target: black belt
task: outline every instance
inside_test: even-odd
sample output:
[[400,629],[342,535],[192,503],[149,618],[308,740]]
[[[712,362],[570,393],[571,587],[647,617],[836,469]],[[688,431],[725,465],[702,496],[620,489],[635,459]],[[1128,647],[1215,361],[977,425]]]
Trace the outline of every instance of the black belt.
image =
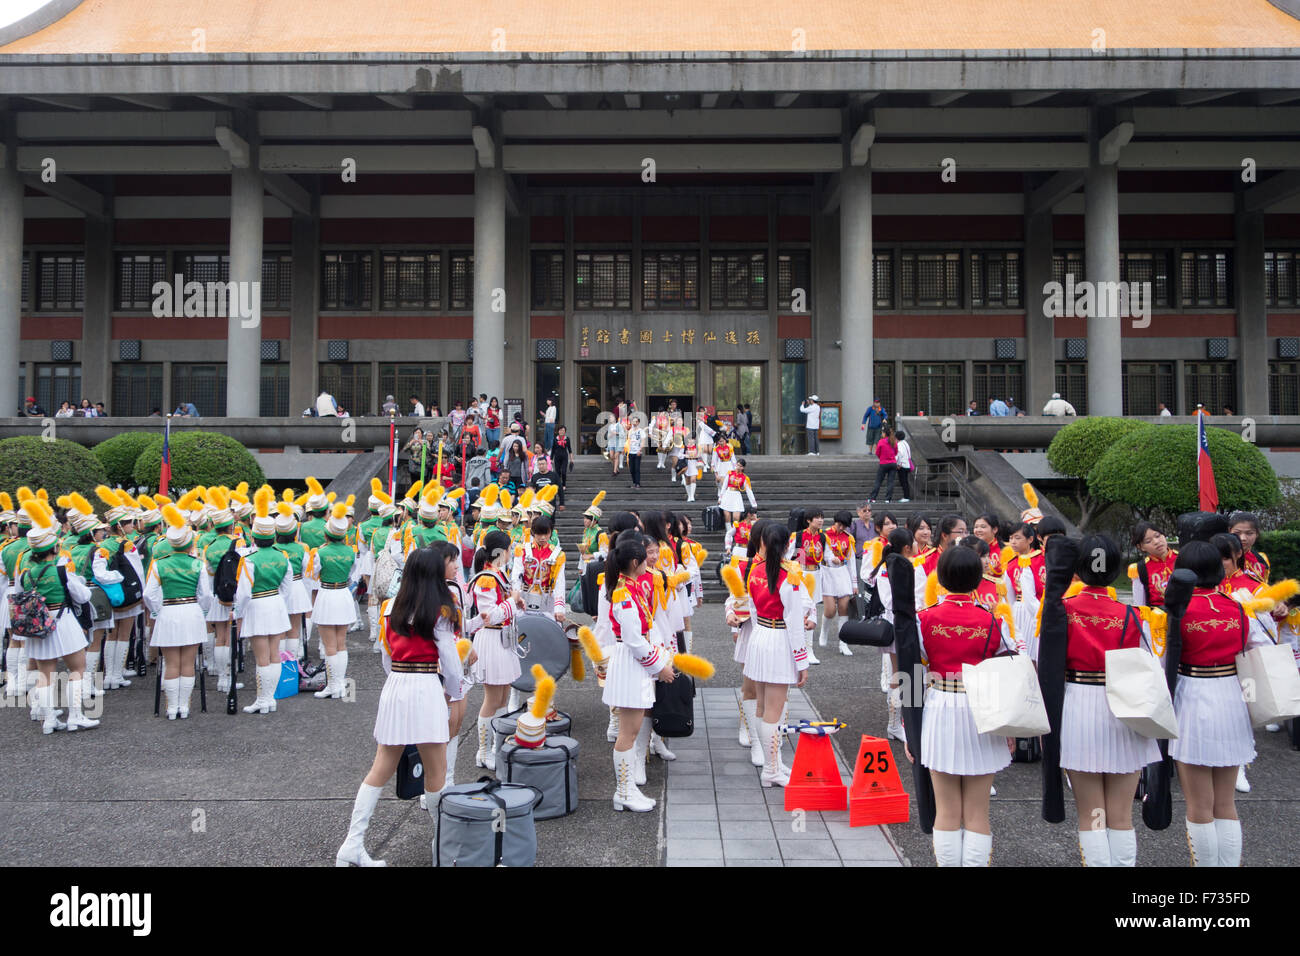
[[1197,678],[1216,678],[1228,676],[1233,676],[1237,674],[1237,668],[1235,662],[1226,664],[1209,666],[1199,666],[1180,663],[1178,673],[1183,676]]
[[437,673],[438,666],[436,662],[403,662],[393,661],[391,664],[391,671],[399,673],[427,673],[432,674]]
[[64,609],[65,605],[64,603],[59,603],[51,604],[47,603],[46,608],[52,611]]
[[1069,683],[1089,685],[1105,685],[1105,672],[1087,671],[1067,669],[1065,673],[1065,680]]
[[956,693],[964,693],[967,692],[961,679],[949,679],[933,677],[929,682],[929,686],[937,690]]
[[342,589],[348,587],[348,582],[335,583],[321,582],[319,586],[323,589]]
[[302,580],[303,576],[302,573],[298,573],[293,575],[293,580],[298,581],[298,580]]
[[786,624],[784,619],[778,618],[779,619],[768,618],[756,615],[755,619],[759,625],[772,629],[786,629]]
[[252,593],[251,597],[255,599],[265,597],[274,596],[279,594],[278,587],[277,589],[258,591]]
[[197,597],[187,597],[183,598],[164,599],[163,604],[165,606],[192,604],[197,603]]

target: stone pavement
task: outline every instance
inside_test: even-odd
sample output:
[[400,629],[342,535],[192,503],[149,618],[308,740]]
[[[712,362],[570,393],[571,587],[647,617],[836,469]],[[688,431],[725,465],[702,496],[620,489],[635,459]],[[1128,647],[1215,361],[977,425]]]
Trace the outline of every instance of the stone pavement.
[[[737,743],[740,716],[738,688],[701,686],[696,700],[695,731],[692,737],[668,741],[679,759],[666,765],[666,866],[901,866],[901,856],[884,829],[878,826],[849,828],[847,811],[798,813],[784,811],[784,791],[781,787],[761,788],[758,769],[751,764],[748,750]],[[821,719],[803,690],[791,690],[788,719]],[[836,748],[841,777],[847,785],[852,775]],[[793,752],[786,743],[785,763],[792,764]]]

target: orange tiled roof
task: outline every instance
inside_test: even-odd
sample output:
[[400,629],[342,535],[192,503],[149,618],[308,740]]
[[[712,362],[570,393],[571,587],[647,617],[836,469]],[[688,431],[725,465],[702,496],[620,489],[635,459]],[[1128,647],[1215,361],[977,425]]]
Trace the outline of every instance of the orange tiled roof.
[[1300,48],[1300,23],[1265,0],[803,0],[563,0],[378,0],[87,0],[51,26],[0,48],[2,54],[142,54],[192,52],[193,30],[203,29],[208,53],[387,52],[481,52],[493,50],[494,29],[504,30],[504,49],[519,52],[790,51],[795,30],[803,30],[807,50],[968,49],[1089,49],[1095,28],[1103,29],[1110,48]]

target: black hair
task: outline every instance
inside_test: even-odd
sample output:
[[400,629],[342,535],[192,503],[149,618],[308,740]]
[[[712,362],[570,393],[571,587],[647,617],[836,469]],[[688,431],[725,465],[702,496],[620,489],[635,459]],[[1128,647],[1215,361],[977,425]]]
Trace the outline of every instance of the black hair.
[[915,537],[916,532],[923,522],[933,533],[933,525],[923,513],[917,512],[908,517],[906,524],[906,528]]
[[1037,532],[1040,539],[1053,534],[1066,534],[1067,530],[1065,524],[1060,518],[1049,515],[1041,519],[1038,523]]
[[1228,533],[1215,534],[1209,541],[1218,549],[1221,559],[1231,560],[1237,571],[1241,569],[1241,558],[1244,553],[1244,548],[1240,540],[1236,535]]
[[1122,555],[1119,546],[1111,537],[1101,534],[1094,534],[1083,537],[1079,544],[1079,554],[1075,563],[1074,572],[1087,586],[1102,587],[1109,586],[1121,569]]
[[644,530],[646,534],[662,544],[668,544],[671,538],[668,515],[665,511],[654,510],[649,512],[643,520]]
[[890,555],[897,554],[901,555],[904,549],[913,544],[913,535],[905,526],[897,525],[889,533],[882,548],[880,559],[870,573],[874,577]]
[[747,503],[743,505],[742,515],[753,515],[757,516],[757,509],[755,505]]
[[737,466],[742,470],[746,469],[747,463],[744,458],[737,458],[736,461]]
[[435,626],[445,606],[454,612],[456,606],[445,579],[444,564],[431,548],[420,548],[413,551],[405,563],[400,587],[390,609],[389,626],[395,633],[410,637],[419,637],[431,643],[434,639]]
[[766,548],[765,569],[766,580],[769,592],[775,594],[778,588],[778,577],[782,566],[784,551],[790,537],[790,532],[786,525],[773,522],[763,527],[762,535],[762,544]]
[[811,524],[812,519],[819,517],[824,517],[824,513],[822,509],[818,507],[813,507],[804,510],[804,518],[807,524]]
[[847,529],[852,525],[853,521],[852,513],[846,510],[837,510],[833,516],[833,521],[838,524]]
[[938,537],[940,541],[934,542],[935,546],[939,544],[945,536],[951,535],[959,524],[965,524],[965,520],[962,516],[955,514],[947,514],[940,519]]
[[883,526],[884,520],[889,520],[897,527],[903,527],[904,525],[898,521],[897,517],[893,513],[885,512],[877,516],[873,516],[873,523],[877,529]]
[[605,575],[606,598],[612,603],[614,591],[618,585],[619,578],[630,568],[634,567],[646,560],[647,552],[639,534],[624,534],[612,552],[612,568],[607,564]]
[[530,527],[532,534],[548,538],[553,528],[553,524],[550,518],[544,515],[538,515],[533,520]]
[[254,545],[258,548],[265,548],[272,547],[276,543],[275,536],[273,535],[266,537],[254,535],[252,538]]
[[608,553],[613,554],[620,534],[638,528],[639,522],[638,516],[634,512],[628,511],[616,512],[610,522]]
[[1175,569],[1188,569],[1197,575],[1196,587],[1215,589],[1225,576],[1219,549],[1214,545],[1205,541],[1191,541],[1183,545],[1175,562]]
[[294,543],[296,536],[296,531],[291,531],[289,532],[277,532],[276,537],[276,543]]
[[988,543],[977,536],[970,534],[957,541],[957,546],[969,548],[974,551],[982,558],[986,556],[991,552]]
[[1254,531],[1258,534],[1260,530],[1259,525],[1259,519],[1257,515],[1253,513],[1242,511],[1232,512],[1228,517],[1228,523],[1230,528],[1239,523],[1247,523],[1251,525]]
[[665,511],[664,516],[668,530],[675,542],[675,552],[676,564],[682,565],[686,563],[685,558],[686,546],[683,540],[683,532],[680,520],[673,511]]
[[1148,532],[1154,530],[1160,533],[1158,528],[1150,522],[1146,521],[1140,521],[1134,527],[1131,536],[1131,542],[1134,548],[1145,554],[1142,550],[1142,544]]
[[800,534],[808,525],[805,509],[801,508],[793,508],[789,510],[788,519],[788,526],[794,536]]
[[483,537],[481,547],[476,551],[473,566],[473,573],[476,575],[482,571],[491,560],[511,547],[511,540],[509,534],[500,530],[492,530]]
[[939,585],[951,593],[958,594],[970,593],[978,587],[983,577],[983,567],[979,556],[969,548],[956,547],[945,550],[939,559],[937,566],[937,577]]
[[902,441],[906,439],[906,433],[900,429],[895,432],[895,436],[897,440]]
[[993,532],[996,540],[1000,543],[1005,543],[1002,532],[1000,519],[995,514],[986,512],[977,516],[976,521],[983,520],[989,525]]
[[1036,527],[1032,524],[1027,522],[1021,521],[1012,526],[1008,531],[1008,539],[1012,535],[1018,532],[1028,539],[1032,546],[1038,544],[1038,533]]

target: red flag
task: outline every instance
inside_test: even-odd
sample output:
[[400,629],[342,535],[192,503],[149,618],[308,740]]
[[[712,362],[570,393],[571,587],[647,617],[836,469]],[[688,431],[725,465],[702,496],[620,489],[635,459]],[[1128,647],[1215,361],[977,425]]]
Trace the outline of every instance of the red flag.
[[171,478],[171,472],[169,448],[170,414],[166,422],[158,491],[163,495],[168,495],[168,485]]
[[1214,512],[1219,509],[1219,501],[1212,463],[1209,452],[1205,424],[1205,413],[1203,408],[1198,406],[1198,428],[1197,461],[1199,507],[1201,511]]

